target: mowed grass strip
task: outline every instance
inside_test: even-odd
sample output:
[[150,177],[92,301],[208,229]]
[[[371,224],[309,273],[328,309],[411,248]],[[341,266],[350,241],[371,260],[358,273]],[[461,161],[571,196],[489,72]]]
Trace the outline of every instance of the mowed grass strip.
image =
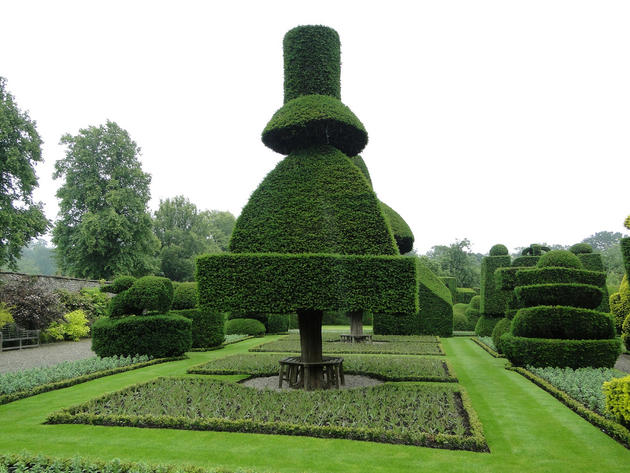
[[[327,354],[398,354],[421,355],[444,355],[444,351],[438,338],[434,336],[411,336],[373,335],[373,343],[353,343],[341,342],[339,333],[329,333],[322,334],[323,344],[323,352]],[[299,335],[292,334],[278,340],[255,347],[249,350],[255,352],[279,352],[300,353]]]
[[81,423],[103,425],[245,432],[339,438],[377,442],[471,450],[488,450],[476,417],[465,409],[469,404],[459,386],[452,384],[418,383],[388,383],[379,386],[344,390],[312,391],[293,390],[280,392],[250,388],[235,383],[203,378],[158,378],[53,414],[46,421],[50,423]]
[[[365,375],[387,381],[420,381],[453,382],[457,381],[448,363],[445,359],[438,357],[351,355],[344,355],[343,369],[346,374],[356,374]],[[287,355],[264,353],[259,354],[241,354],[213,360],[193,367],[187,371],[191,374],[212,374],[216,375],[243,374],[254,376],[266,376],[279,375],[279,361]]]

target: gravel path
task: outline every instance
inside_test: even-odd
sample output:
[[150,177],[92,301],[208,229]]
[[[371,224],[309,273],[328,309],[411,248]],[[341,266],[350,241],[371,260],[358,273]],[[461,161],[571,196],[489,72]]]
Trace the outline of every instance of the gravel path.
[[91,339],[85,339],[78,342],[61,342],[41,345],[40,347],[0,352],[0,373],[16,371],[37,367],[53,365],[65,361],[73,361],[88,358],[95,356],[91,349]]
[[622,354],[618,359],[615,365],[615,368],[621,371],[623,371],[627,373],[630,373],[630,355],[626,354]]

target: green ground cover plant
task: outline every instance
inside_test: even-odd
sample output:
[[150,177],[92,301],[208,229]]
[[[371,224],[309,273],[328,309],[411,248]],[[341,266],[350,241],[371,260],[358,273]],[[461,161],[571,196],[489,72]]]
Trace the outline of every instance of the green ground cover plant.
[[[438,381],[455,382],[456,380],[452,370],[444,359],[432,357],[384,356],[360,355],[345,355],[343,366],[345,374],[362,374],[388,381]],[[243,354],[218,359],[189,369],[188,373],[199,374],[245,374],[253,376],[267,376],[278,375],[279,369],[279,360],[286,356],[279,354]]]
[[[403,354],[426,355],[445,355],[438,338],[433,336],[415,336],[373,335],[373,343],[347,343],[339,341],[339,333],[324,333],[322,337],[323,345],[323,353],[334,354],[358,353],[373,354]],[[291,334],[284,338],[255,347],[250,351],[265,352],[300,352],[300,346],[299,335]]]
[[531,367],[527,366],[527,370],[544,379],[560,390],[564,392],[590,409],[602,415],[606,415],[605,404],[605,397],[602,388],[604,382],[610,381],[615,378],[619,378],[626,375],[614,369],[606,368],[591,368],[587,367],[578,369],[550,367],[541,368]]
[[0,405],[46,392],[71,386],[89,381],[98,378],[169,361],[184,358],[163,358],[150,360],[148,356],[125,357],[93,358],[71,362],[65,362],[49,367],[37,368],[0,375]]
[[50,415],[47,423],[81,423],[162,428],[181,428],[195,430],[217,430],[340,438],[412,445],[485,451],[487,447],[478,421],[473,411],[465,408],[469,405],[466,395],[459,386],[452,384],[387,383],[377,387],[307,392],[299,390],[279,392],[249,388],[230,382],[196,378],[159,378],[150,382],[130,387]]
[[491,355],[496,358],[505,358],[497,351],[493,341],[492,337],[484,337],[476,336],[471,338],[472,340],[484,350]]

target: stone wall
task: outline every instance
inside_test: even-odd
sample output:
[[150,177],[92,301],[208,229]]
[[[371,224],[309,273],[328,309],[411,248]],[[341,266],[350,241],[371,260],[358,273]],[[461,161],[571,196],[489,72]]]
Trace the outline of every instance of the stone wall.
[[83,288],[101,287],[100,281],[57,276],[33,275],[29,275],[20,273],[4,272],[0,271],[0,282],[21,281],[35,280],[35,286],[45,292],[53,292],[59,289],[63,289],[69,292],[78,292]]

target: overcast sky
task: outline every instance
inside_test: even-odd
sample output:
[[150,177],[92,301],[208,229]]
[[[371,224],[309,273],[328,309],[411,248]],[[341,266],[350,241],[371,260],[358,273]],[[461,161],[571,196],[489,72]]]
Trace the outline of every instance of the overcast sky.
[[366,126],[370,141],[362,153],[379,199],[393,207],[411,225],[418,253],[468,237],[477,252],[486,253],[494,243],[503,243],[511,249],[537,242],[572,244],[600,230],[624,231],[623,221],[630,211],[630,1],[620,1],[356,1],[110,1],[1,1],[0,72],[21,109],[28,111],[44,141],[44,163],[37,168],[40,185],[35,197],[43,202],[48,218],[55,219],[58,209],[55,193],[61,182],[51,179],[55,161],[64,156],[60,135],[111,120],[127,130],[142,149],[141,165],[152,177],[150,208],[156,210],[160,200],[182,194],[202,209],[230,210],[236,217],[262,179],[283,157],[262,145],[260,132],[283,101],[282,37],[287,30],[301,24],[323,24],[337,29],[342,42],[342,99]]

